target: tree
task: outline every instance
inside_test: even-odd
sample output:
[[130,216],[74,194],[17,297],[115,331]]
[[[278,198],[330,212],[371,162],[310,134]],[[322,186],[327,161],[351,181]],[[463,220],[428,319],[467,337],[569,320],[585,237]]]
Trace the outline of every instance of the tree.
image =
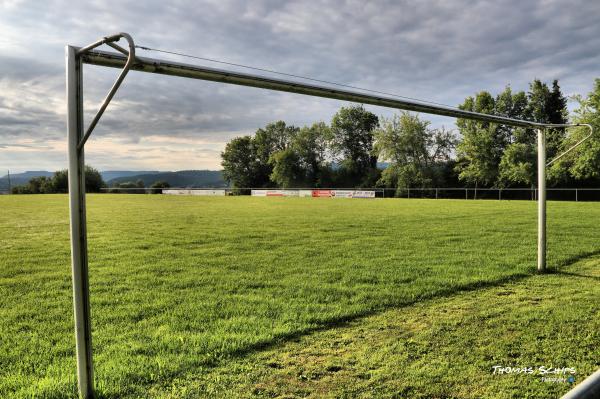
[[254,143],[253,138],[249,136],[244,136],[232,139],[226,146],[225,150],[221,153],[224,178],[235,188],[240,188],[261,187],[264,183],[257,152]]
[[[458,119],[457,124],[463,138],[457,147],[458,159],[456,169],[459,174],[459,179],[473,185],[496,185],[502,187],[514,185],[532,185],[535,178],[536,148],[536,132],[531,129],[520,128],[483,122]],[[552,90],[544,83],[537,79],[532,82],[528,93],[521,92],[513,93],[509,85],[494,99],[488,92],[480,92],[474,97],[467,98],[460,108],[477,112],[505,116],[510,118],[530,120],[542,123],[552,123],[561,124],[566,123],[566,100],[562,94],[557,80],[553,81]],[[548,146],[547,152],[549,158],[553,157],[561,146],[564,136],[564,129],[548,129],[546,133]]]
[[270,177],[271,181],[275,182],[280,187],[286,188],[293,187],[297,187],[303,184],[305,176],[300,165],[299,155],[291,148],[287,148],[277,152],[271,156],[270,161],[271,165],[273,165],[273,170]]
[[162,189],[169,188],[170,186],[169,182],[163,181],[155,181],[150,187],[150,193],[155,194],[157,194],[162,193]]
[[390,163],[388,167],[383,170],[379,183],[390,187],[407,188],[416,186],[423,187],[441,184],[440,166],[450,159],[450,154],[455,145],[455,139],[451,133],[443,129],[432,129],[428,127],[431,122],[420,120],[417,115],[413,115],[408,112],[402,112],[389,119],[383,119],[380,128],[375,131],[374,153],[381,159]]
[[[501,125],[498,127],[508,133],[505,139],[505,148],[498,166],[499,172],[496,185],[500,187],[506,187],[516,185],[522,185],[531,186],[535,178],[536,152],[535,139],[537,134],[531,129]],[[529,106],[529,101],[526,93],[522,91],[513,94],[509,86],[497,97],[496,106],[496,114],[517,119],[531,120],[531,110]]]
[[[585,180],[600,179],[600,141],[597,139],[598,135],[596,132],[596,138],[592,138],[572,153],[567,155],[552,165],[549,175],[561,180],[575,179],[580,181]],[[574,111],[573,120],[574,123],[584,123],[591,124],[595,132],[600,131],[600,79],[596,79],[593,90],[589,93],[587,97],[578,96],[574,97],[580,106]],[[589,134],[589,129],[585,127],[580,127],[569,129],[569,134],[562,143],[560,150],[562,151],[566,150]]]
[[85,168],[85,180],[86,192],[92,193],[96,193],[101,191],[101,189],[107,187],[99,171],[94,168],[90,166],[86,165]]
[[[530,84],[529,101],[529,112],[532,120],[540,123],[563,124],[567,123],[567,118],[568,112],[566,107],[567,103],[566,99],[562,94],[557,80],[553,80],[553,87],[551,92],[546,84],[537,79]],[[565,130],[561,128],[557,129],[546,129],[547,157],[552,158],[556,155],[565,137]]]
[[332,141],[332,133],[330,127],[323,122],[318,122],[309,127],[303,127],[294,138],[291,146],[298,156],[299,166],[302,171],[303,179],[303,185],[311,187],[318,187],[331,186],[331,182],[330,145]]
[[19,194],[43,194],[52,193],[52,179],[44,176],[38,176],[30,179],[26,185],[13,187],[12,193]]
[[500,171],[499,180],[500,187],[516,184],[531,185],[536,172],[536,167],[535,154],[531,151],[531,146],[520,142],[516,142],[509,145],[506,149],[502,157],[499,167]]
[[274,164],[272,157],[276,153],[288,149],[300,129],[293,126],[288,126],[282,121],[277,121],[257,130],[254,137],[247,136],[236,138],[229,142],[221,155],[224,172],[224,178],[235,187],[239,188],[246,187],[261,187],[270,186],[274,184],[271,180]]
[[[456,167],[460,180],[473,185],[493,185],[498,177],[498,168],[506,140],[505,134],[497,125],[486,122],[462,119],[458,119],[456,123],[463,138],[457,146],[457,153],[458,159]],[[495,114],[496,102],[489,92],[483,91],[473,97],[469,97],[458,107],[464,110],[488,114]]]
[[68,172],[65,168],[64,170],[60,170],[55,172],[52,179],[52,183],[54,192],[59,193],[68,193]]
[[291,125],[289,126],[283,121],[279,121],[270,123],[264,127],[257,130],[253,139],[254,146],[256,150],[257,159],[258,163],[257,168],[257,187],[272,186],[271,176],[273,171],[273,164],[271,161],[271,156],[280,151],[287,149],[291,144],[299,130],[300,129]]
[[[68,171],[66,170],[60,170],[55,172],[52,178],[44,177],[35,177],[29,180],[28,184],[23,186],[16,186],[12,191],[13,193],[18,194],[68,193]],[[86,192],[100,192],[106,185],[102,178],[101,174],[94,168],[87,165],[85,167],[85,178]]]
[[357,106],[343,107],[334,115],[331,123],[332,139],[332,149],[335,156],[341,156],[341,165],[342,171],[349,177],[352,182],[360,182],[369,186],[368,177],[373,169],[376,169],[377,158],[372,154],[374,137],[372,132],[379,126],[379,120],[376,115],[364,109],[363,105],[355,105]]

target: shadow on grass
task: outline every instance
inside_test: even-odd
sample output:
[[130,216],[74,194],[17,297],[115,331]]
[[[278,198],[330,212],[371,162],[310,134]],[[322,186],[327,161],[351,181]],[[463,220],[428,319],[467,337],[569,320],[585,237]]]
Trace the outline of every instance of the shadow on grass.
[[[388,310],[402,308],[414,305],[421,301],[443,298],[448,298],[468,292],[497,287],[507,284],[521,281],[534,276],[540,276],[534,269],[529,272],[514,274],[490,281],[478,281],[446,288],[405,301],[390,303],[363,311],[328,319],[313,327],[302,329],[292,332],[277,335],[271,339],[260,341],[234,351],[225,354],[222,358],[204,362],[200,366],[211,368],[225,364],[230,361],[248,356],[255,353],[271,349],[291,341],[296,341],[303,337],[322,331],[347,326],[351,323]],[[548,270],[549,274],[567,275],[600,280],[600,277],[580,274],[558,270],[558,268],[570,265],[589,257],[600,255],[600,250],[580,254],[559,262],[557,266]],[[98,393],[96,399],[115,399],[119,397],[110,394]]]
[[600,276],[596,276],[583,274],[575,273],[564,271],[556,271],[555,274],[565,275],[570,276],[592,279],[600,282]]
[[227,357],[215,363],[215,365],[234,358],[244,357],[253,353],[267,350],[290,341],[294,341],[317,332],[346,326],[350,323],[392,309],[399,309],[413,305],[421,301],[439,298],[448,298],[466,292],[475,291],[481,289],[497,287],[509,283],[517,282],[537,274],[533,272],[531,273],[520,273],[504,277],[491,281],[478,281],[443,289],[402,302],[386,304],[364,311],[332,318],[314,327],[302,329],[289,333],[277,335],[271,339],[258,342],[228,353]]
[[[387,304],[371,309],[365,311],[333,318],[314,327],[300,330],[290,333],[280,335],[268,340],[259,342],[229,353],[229,358],[237,358],[246,356],[253,353],[273,348],[288,341],[292,341],[313,333],[330,329],[342,327],[350,323],[376,314],[391,309],[398,309],[416,304],[421,301],[439,298],[448,298],[466,292],[489,288],[498,287],[508,283],[517,282],[539,274],[534,271],[527,273],[520,273],[504,277],[490,281],[478,281],[474,282],[447,288],[403,302]],[[600,249],[586,252],[573,256],[559,262],[556,267],[548,270],[549,273],[575,276],[600,280],[600,277],[574,273],[558,270],[558,268],[568,266],[584,259],[600,255]]]
[[597,249],[597,250],[585,252],[572,256],[561,261],[557,262],[556,268],[565,267],[573,264],[576,263],[581,260],[599,255],[600,255],[600,249]]

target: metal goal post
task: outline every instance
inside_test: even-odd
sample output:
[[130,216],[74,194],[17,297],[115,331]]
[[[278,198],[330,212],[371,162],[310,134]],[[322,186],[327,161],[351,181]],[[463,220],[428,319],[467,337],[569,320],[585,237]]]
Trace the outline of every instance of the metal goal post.
[[[66,46],[66,80],[69,180],[70,224],[73,290],[78,386],[80,396],[91,399],[94,395],[87,245],[84,158],[85,144],[117,90],[130,70],[231,84],[347,101],[391,108],[533,129],[537,130],[538,150],[538,242],[537,267],[540,272],[546,271],[546,180],[545,176],[546,160],[545,128],[564,128],[583,125],[579,124],[548,124],[479,113],[416,101],[369,94],[358,91],[335,88],[319,85],[181,63],[170,61],[136,56],[134,41],[128,33],[118,33],[101,39],[85,47]],[[87,64],[122,69],[118,77],[88,127],[84,128],[83,113],[83,64]],[[593,128],[586,124],[590,129],[590,134],[556,159],[561,157],[591,137]],[[95,48],[105,44],[117,52],[100,51]],[[127,42],[127,49],[117,44],[122,38]]]

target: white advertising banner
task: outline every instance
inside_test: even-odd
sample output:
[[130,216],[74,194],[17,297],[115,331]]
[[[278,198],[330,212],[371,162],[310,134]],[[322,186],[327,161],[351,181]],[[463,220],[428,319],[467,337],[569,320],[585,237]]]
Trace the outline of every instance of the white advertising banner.
[[226,196],[226,190],[222,189],[212,189],[208,190],[192,189],[163,189],[162,192],[163,194],[178,195],[186,195],[209,196]]
[[281,190],[282,194],[282,196],[287,197],[298,197],[299,195],[299,190]]
[[339,198],[375,198],[375,191],[353,190],[333,190],[332,193],[332,197]]
[[375,198],[375,191],[354,191],[353,198]]
[[346,190],[333,190],[332,193],[332,197],[339,198],[353,198],[353,195],[354,191]]
[[299,190],[251,190],[251,195],[254,196],[279,197],[297,197],[299,194]]

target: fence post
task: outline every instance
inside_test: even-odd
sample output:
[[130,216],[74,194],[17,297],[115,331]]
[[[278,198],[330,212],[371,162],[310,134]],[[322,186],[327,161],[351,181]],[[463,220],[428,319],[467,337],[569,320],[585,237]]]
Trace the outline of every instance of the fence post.
[[410,199],[410,188],[407,189],[408,197],[406,198]]
[[576,187],[575,191],[576,197],[576,202],[578,202],[578,190]]
[[499,200],[501,200],[501,197],[502,189],[499,189]]
[[438,190],[436,187],[435,192],[435,199],[438,199]]
[[468,188],[465,188],[465,199],[468,200]]

